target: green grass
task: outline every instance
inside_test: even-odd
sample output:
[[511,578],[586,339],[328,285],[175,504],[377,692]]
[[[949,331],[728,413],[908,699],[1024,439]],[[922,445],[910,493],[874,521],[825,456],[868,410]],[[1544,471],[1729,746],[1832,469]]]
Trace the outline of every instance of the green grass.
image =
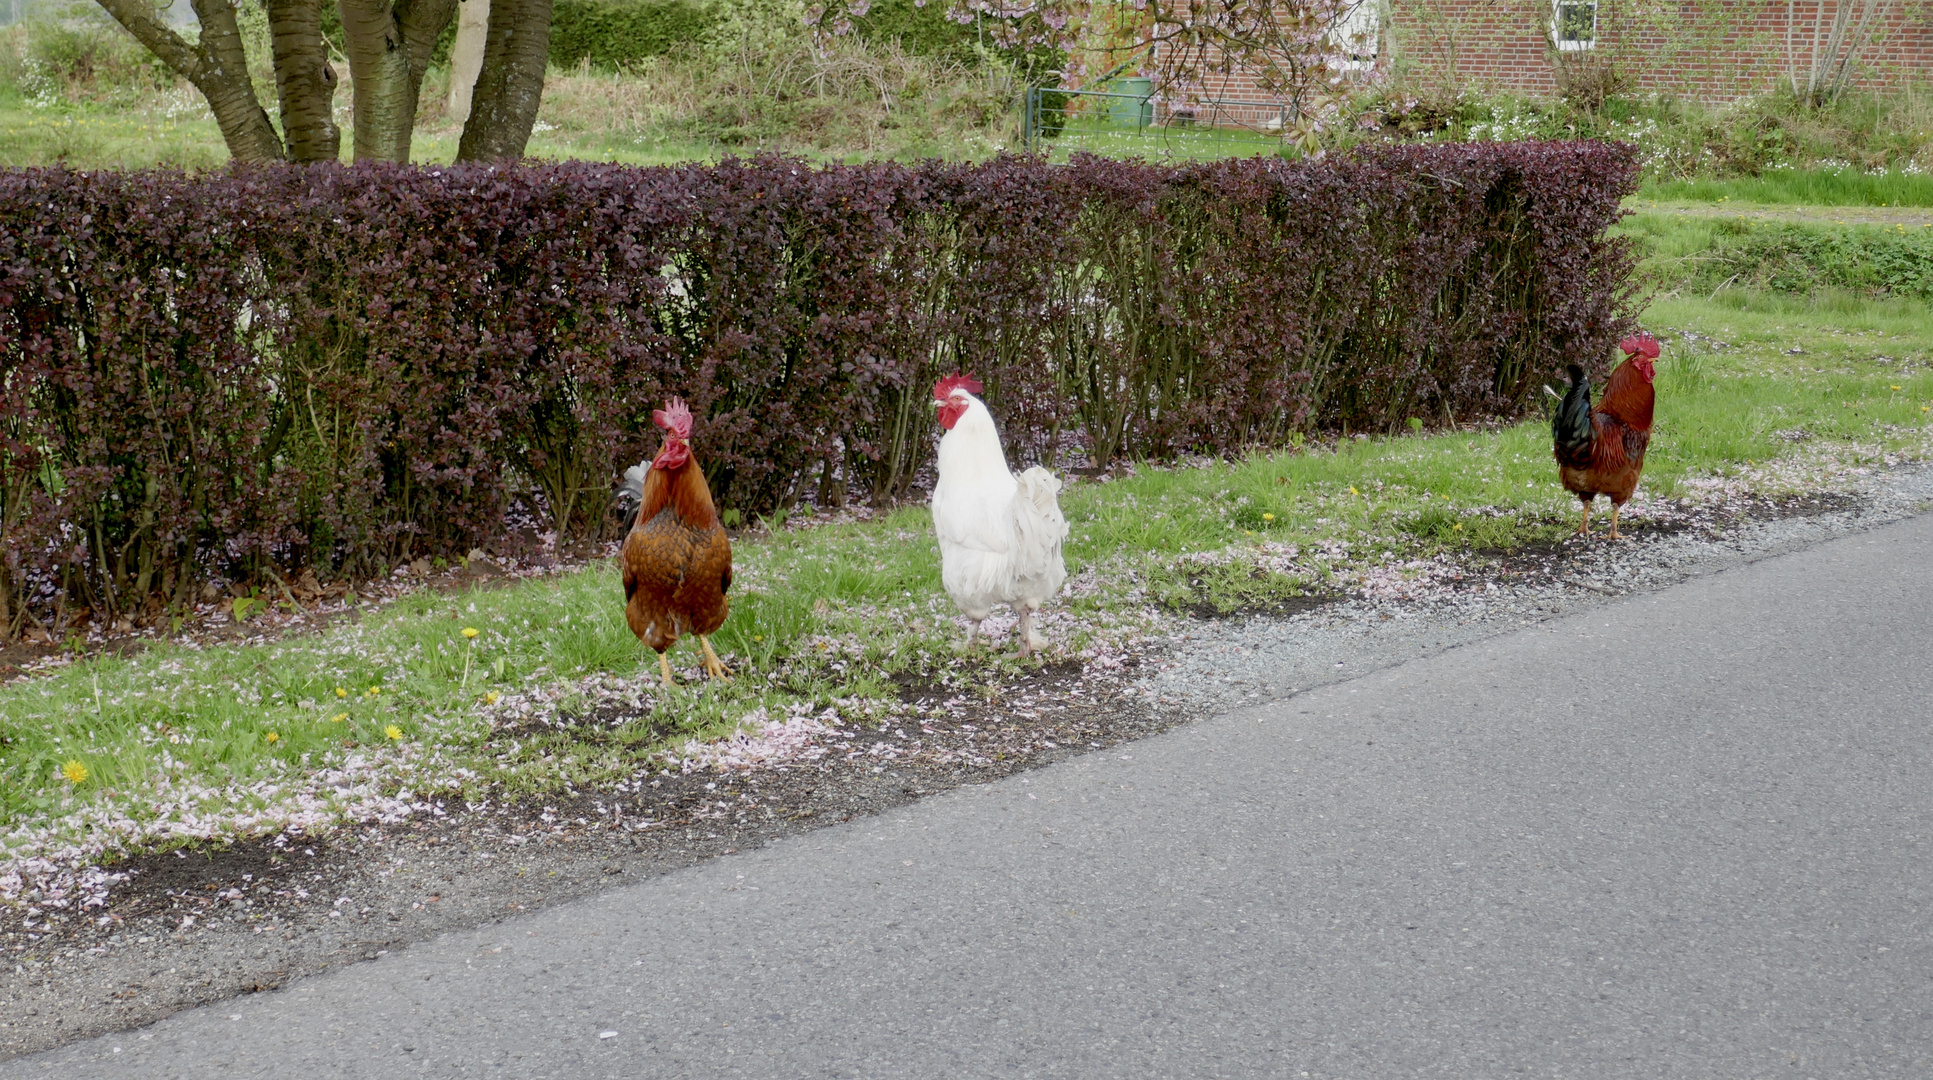
[[1042,139],[1040,149],[1053,161],[1064,161],[1078,151],[1113,157],[1143,157],[1153,160],[1209,160],[1279,154],[1284,144],[1280,137],[1241,128],[1184,128],[1161,126],[1138,129],[1091,119],[1073,118],[1052,138]]
[[9,87],[0,86],[0,165],[25,166],[62,164],[81,169],[174,166],[197,171],[225,166],[229,156],[219,130],[197,95],[177,102],[159,99],[139,107],[119,107],[87,103],[60,103],[48,108],[35,108]]
[[[17,94],[0,87],[0,166],[37,166],[64,164],[78,169],[178,167],[196,171],[221,168],[230,160],[220,130],[197,96],[181,102],[115,106],[86,102],[61,102],[46,108],[35,108]],[[557,160],[597,160],[646,165],[716,159],[719,149],[703,140],[592,130],[580,125],[554,127],[534,133],[529,145],[530,157]],[[412,159],[421,164],[445,164],[455,159],[460,130],[452,125],[433,123],[419,127],[412,141]],[[349,159],[353,133],[345,129],[343,141],[344,161]]]
[[1679,215],[1639,209],[1619,224],[1621,233],[1638,241],[1645,256],[1644,273],[1664,296],[1715,296],[1737,289],[1779,295],[1815,297],[1829,306],[1828,294],[1843,293],[1852,299],[1933,299],[1933,224],[1831,225],[1783,220]]
[[[1005,145],[1014,120],[999,71],[975,72],[951,61],[909,55],[889,44],[845,40],[827,49],[800,38],[778,54],[726,59],[683,53],[655,58],[622,77],[585,68],[549,71],[540,114],[526,151],[534,158],[600,160],[642,165],[704,160],[771,149],[821,161],[988,157]],[[0,30],[0,165],[31,166],[64,163],[73,168],[220,167],[229,159],[221,135],[199,93],[185,83],[158,90],[151,70],[121,81],[53,79],[30,74],[24,65],[30,42],[18,31]],[[425,78],[412,145],[412,160],[424,164],[448,164],[456,154],[461,129],[445,115],[449,72],[438,67]],[[342,87],[335,99],[345,161],[352,150],[351,88]],[[119,43],[119,29],[100,31]],[[273,108],[272,85],[264,104]]]
[[[938,583],[937,551],[922,507],[910,507],[871,521],[740,537],[733,614],[715,641],[738,675],[730,685],[699,682],[689,643],[672,654],[690,685],[667,695],[653,689],[655,664],[623,624],[615,570],[606,564],[551,580],[452,595],[420,593],[325,632],[263,644],[198,649],[164,644],[131,659],[97,657],[0,689],[0,834],[19,844],[79,838],[91,815],[245,821],[295,804],[322,766],[343,767],[374,787],[505,798],[625,779],[672,742],[730,731],[747,716],[835,710],[852,723],[890,714],[895,674],[970,686],[1015,670],[1015,660],[956,652],[960,629]],[[1161,611],[1267,609],[1291,597],[1350,589],[1363,569],[1559,538],[1573,527],[1576,503],[1555,484],[1545,423],[1538,419],[1499,430],[1363,439],[1194,468],[1142,468],[1131,478],[1069,486],[1062,501],[1073,531],[1066,552],[1073,577],[1050,632],[1067,653],[1121,642],[1173,618]],[[1646,323],[1666,333],[1657,427],[1643,488],[1652,497],[1689,493],[1688,480],[1743,471],[1829,445],[1862,460],[1888,448],[1924,448],[1933,396],[1933,317],[1923,304],[1834,296],[1811,300],[1744,292],[1656,303]],[[491,723],[492,713],[521,700],[534,715],[579,715],[601,702],[597,678],[632,684],[642,695],[637,717],[617,723]],[[1669,328],[1691,328],[1729,347],[1682,341]],[[70,760],[88,770],[78,785],[59,775]]]
[[[47,809],[48,790],[38,781],[70,760],[84,763],[89,791],[124,790],[166,773],[163,752],[187,774],[219,785],[274,775],[344,750],[388,754],[433,739],[442,750],[494,754],[479,761],[498,775],[489,783],[515,793],[530,787],[518,777],[527,763],[563,753],[536,787],[592,777],[613,760],[559,735],[522,739],[520,752],[493,745],[484,713],[492,699],[538,683],[567,682],[598,672],[654,681],[656,667],[624,624],[614,568],[601,566],[550,581],[450,595],[421,592],[328,633],[265,644],[199,649],[164,644],[133,659],[93,658],[52,676],[0,691],[8,739],[0,789],[0,821]],[[741,664],[740,679],[729,687],[697,687],[669,697],[634,731],[657,747],[668,734],[713,734],[753,708],[783,700],[819,701],[835,684],[825,679],[812,635],[837,630],[840,611],[873,597],[898,597],[937,572],[909,554],[914,535],[888,521],[863,529],[836,527],[814,532],[809,543],[787,537],[742,546],[734,615],[714,642]],[[837,682],[843,693],[877,693],[879,668]],[[688,649],[673,655],[680,662],[696,660]]]
[[1889,171],[1874,175],[1851,168],[1840,170],[1777,170],[1759,176],[1727,179],[1647,180],[1636,195],[1636,200],[1675,201],[1709,203],[1728,202],[1785,206],[1828,206],[1933,207],[1933,175]]
[[[60,163],[83,169],[173,166],[197,170],[222,167],[229,160],[219,130],[197,96],[172,104],[113,105],[64,101],[47,108],[35,108],[14,92],[0,87],[0,165],[29,166]],[[582,103],[557,102],[554,92],[527,148],[530,158],[557,160],[588,160],[647,165],[716,160],[728,153],[746,154],[761,149],[758,142],[727,145],[669,123],[630,128],[606,124],[600,112]],[[1114,156],[1202,159],[1276,153],[1281,140],[1245,131],[1146,132],[1071,125],[1063,138],[1045,141],[1044,149],[1057,161],[1078,151]],[[973,145],[909,131],[875,154],[853,151],[842,143],[819,149],[782,140],[776,146],[815,160],[852,163],[876,157],[899,159],[988,157],[997,149],[990,141]],[[420,164],[447,164],[455,159],[461,129],[437,116],[419,124],[412,140],[412,159]],[[344,128],[343,159],[349,158],[353,132]],[[572,90],[568,80],[560,78],[562,93]]]

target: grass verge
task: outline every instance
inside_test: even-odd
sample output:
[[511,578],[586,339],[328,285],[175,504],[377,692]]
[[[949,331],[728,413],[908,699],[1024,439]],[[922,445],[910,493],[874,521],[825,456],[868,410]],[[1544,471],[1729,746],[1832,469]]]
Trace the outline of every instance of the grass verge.
[[1754,177],[1646,180],[1635,198],[1643,200],[1719,203],[1723,201],[1784,206],[1830,206],[1933,207],[1933,175],[1898,170],[1870,172],[1850,168],[1830,170],[1775,169]]

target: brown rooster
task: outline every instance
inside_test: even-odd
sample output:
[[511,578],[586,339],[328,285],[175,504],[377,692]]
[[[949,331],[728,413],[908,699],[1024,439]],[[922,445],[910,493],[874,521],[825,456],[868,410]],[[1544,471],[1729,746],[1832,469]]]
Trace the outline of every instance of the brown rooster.
[[732,579],[731,550],[702,471],[693,458],[690,445],[692,417],[682,400],[674,398],[652,416],[654,424],[665,432],[664,444],[649,465],[630,468],[617,498],[622,507],[635,502],[637,509],[621,552],[627,623],[640,640],[658,653],[664,685],[676,686],[666,652],[682,633],[696,634],[702,650],[705,669],[712,677],[730,678],[707,639],[728,617],[727,591]]
[[1617,521],[1619,508],[1631,497],[1639,481],[1653,421],[1655,364],[1660,345],[1649,334],[1640,334],[1619,343],[1627,358],[1613,370],[1595,410],[1591,403],[1589,379],[1581,367],[1572,363],[1567,370],[1572,384],[1553,419],[1554,450],[1563,486],[1578,496],[1584,507],[1578,534],[1588,533],[1592,504],[1597,494],[1607,495],[1612,504],[1611,539],[1618,539]]

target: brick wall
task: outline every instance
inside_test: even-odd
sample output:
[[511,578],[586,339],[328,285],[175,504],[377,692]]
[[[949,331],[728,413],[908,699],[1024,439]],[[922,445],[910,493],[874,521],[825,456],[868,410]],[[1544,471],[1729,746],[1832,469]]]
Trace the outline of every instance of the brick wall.
[[[1204,72],[1199,83],[1185,91],[1171,90],[1155,99],[1156,123],[1166,123],[1181,110],[1192,112],[1195,122],[1225,127],[1245,126],[1259,130],[1277,130],[1284,120],[1294,115],[1287,96],[1282,91],[1265,89],[1261,78],[1237,65],[1228,65],[1221,51],[1209,48],[1206,56],[1191,52],[1187,67]],[[1151,73],[1168,74],[1175,62],[1166,43],[1155,43],[1152,62],[1146,68]],[[1361,43],[1364,39],[1352,34],[1340,40]],[[1228,72],[1215,70],[1225,66],[1234,68]],[[1373,70],[1373,64],[1364,64],[1365,70]]]
[[[1789,7],[1779,0],[1712,0],[1641,14],[1628,2],[1600,4],[1596,49],[1567,56],[1563,62],[1608,63],[1638,77],[1638,87],[1719,101],[1770,91],[1785,78],[1788,23],[1809,32],[1816,14],[1829,26],[1839,0],[1798,0]],[[1546,38],[1539,0],[1393,0],[1385,62],[1402,65],[1424,80],[1542,95],[1557,90],[1555,60]],[[1896,6],[1854,84],[1879,90],[1933,82],[1933,15],[1909,1]]]
[[1157,122],[1166,123],[1175,110],[1191,110],[1196,123],[1224,127],[1244,126],[1266,131],[1284,116],[1287,106],[1280,93],[1264,90],[1253,74],[1238,71],[1210,76],[1191,96],[1194,101],[1186,101],[1180,93],[1156,100]]
[[[1425,83],[1446,83],[1477,90],[1504,90],[1543,96],[1558,91],[1557,65],[1606,65],[1635,81],[1629,90],[1666,92],[1711,101],[1724,101],[1771,91],[1786,80],[1788,29],[1803,44],[1816,16],[1828,27],[1839,3],[1859,4],[1861,0],[1725,0],[1600,0],[1595,48],[1557,56],[1546,35],[1548,0],[1389,0],[1391,9],[1378,66],[1386,71],[1401,68]],[[1933,4],[1925,0],[1900,0],[1887,18],[1874,48],[1869,49],[1852,84],[1874,90],[1933,85]],[[1273,102],[1281,95],[1262,90],[1251,74],[1211,75],[1196,96],[1226,101]],[[1261,127],[1277,116],[1280,109],[1264,105],[1192,105],[1200,121]],[[1185,107],[1177,100],[1157,103],[1157,117],[1165,123],[1171,109]]]

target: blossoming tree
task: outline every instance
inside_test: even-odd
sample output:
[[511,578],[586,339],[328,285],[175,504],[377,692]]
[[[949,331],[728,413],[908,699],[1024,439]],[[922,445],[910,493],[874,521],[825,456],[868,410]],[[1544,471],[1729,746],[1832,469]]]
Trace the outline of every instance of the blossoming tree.
[[[1045,46],[1062,52],[1068,59],[1059,73],[1062,88],[1079,87],[1098,70],[1119,71],[1125,63],[1153,79],[1155,94],[1171,103],[1198,103],[1226,93],[1231,85],[1281,101],[1294,117],[1308,114],[1315,99],[1339,89],[1346,77],[1369,66],[1363,58],[1375,56],[1380,29],[1381,0],[930,0],[945,4],[948,16],[960,23],[977,25],[991,45],[1011,51]],[[825,26],[839,27],[847,10],[861,15],[870,0],[855,0],[849,8],[827,8]]]

